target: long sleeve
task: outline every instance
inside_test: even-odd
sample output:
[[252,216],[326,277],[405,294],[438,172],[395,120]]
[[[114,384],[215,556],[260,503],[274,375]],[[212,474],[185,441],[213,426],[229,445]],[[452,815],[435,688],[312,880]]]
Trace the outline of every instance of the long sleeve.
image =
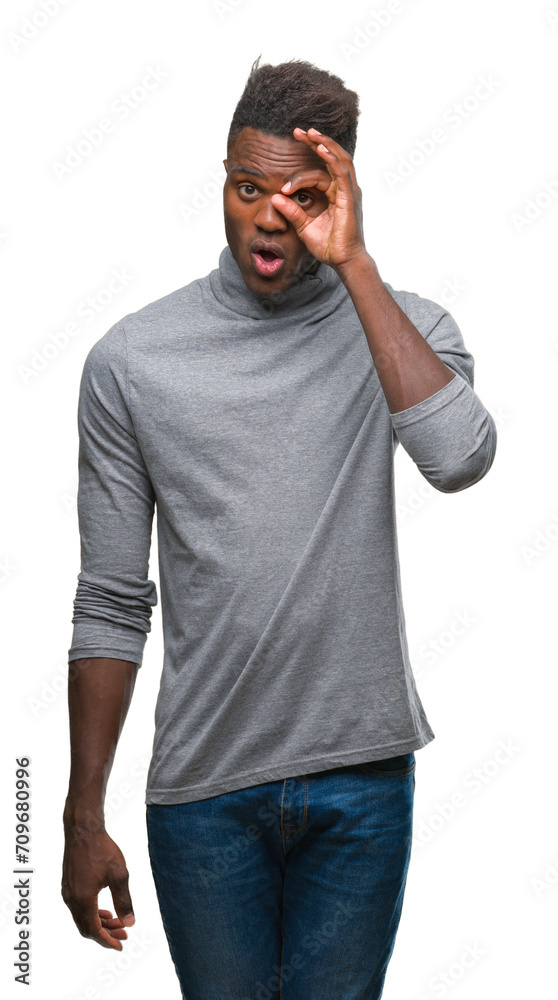
[[497,433],[494,421],[474,390],[474,359],[465,347],[459,327],[450,314],[436,303],[407,292],[404,310],[438,356],[456,374],[453,379],[430,397],[404,410],[391,414],[392,425],[397,438],[428,482],[438,490],[447,493],[460,491],[474,484],[484,477],[492,465],[496,451]]
[[109,657],[141,663],[153,606],[157,604],[156,584],[147,578],[155,495],[136,439],[127,401],[127,368],[125,331],[121,322],[116,324],[92,347],[86,358],[81,379],[78,409],[79,455],[78,518],[80,535],[81,563],[72,621],[74,625],[69,660],[81,657]]

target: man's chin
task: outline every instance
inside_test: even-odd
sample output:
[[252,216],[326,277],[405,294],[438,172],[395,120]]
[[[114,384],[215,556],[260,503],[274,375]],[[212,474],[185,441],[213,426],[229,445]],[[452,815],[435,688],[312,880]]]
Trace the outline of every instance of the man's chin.
[[244,276],[245,285],[255,294],[261,297],[270,298],[277,297],[281,295],[293,284],[298,281],[298,277],[292,275],[292,273],[282,269],[282,272],[275,277],[266,277],[259,274],[251,267]]

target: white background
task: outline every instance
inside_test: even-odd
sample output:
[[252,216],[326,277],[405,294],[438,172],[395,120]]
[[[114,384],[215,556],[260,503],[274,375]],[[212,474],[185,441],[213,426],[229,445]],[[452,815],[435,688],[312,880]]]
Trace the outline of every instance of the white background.
[[[530,0],[404,0],[379,20],[372,17],[389,3],[185,2],[178,0],[70,0],[48,17],[37,0],[3,0],[0,24],[3,153],[0,261],[3,289],[4,516],[1,546],[5,715],[2,731],[1,782],[3,809],[0,874],[0,983],[10,997],[24,990],[13,982],[14,757],[25,754],[33,761],[33,995],[66,1000],[180,995],[161,922],[147,854],[144,795],[162,658],[159,605],[109,784],[107,828],[126,855],[137,922],[120,954],[81,938],[61,898],[62,814],[69,764],[65,674],[79,561],[76,411],[80,376],[87,351],[117,320],[213,269],[226,242],[222,216],[222,163],[229,124],[254,59],[273,64],[299,57],[335,73],[362,97],[355,166],[363,197],[367,246],[389,284],[444,303],[457,321],[476,363],[475,390],[497,421],[499,436],[495,464],[482,482],[451,496],[432,490],[400,446],[396,455],[400,555],[410,651],[419,692],[437,739],[416,754],[415,840],[400,928],[386,980],[384,1000],[554,997],[558,854],[555,787],[556,658],[552,614],[555,608],[558,520],[555,461],[558,349],[555,310],[558,174],[556,107],[558,76],[558,2]],[[115,128],[61,178],[54,165],[107,115]],[[151,67],[166,75],[124,119],[110,108],[140,83]],[[129,273],[128,285],[108,302],[105,290],[114,268]],[[417,149],[438,128],[446,135],[420,163]],[[388,181],[413,151],[414,168],[398,184]],[[481,101],[472,96],[483,76],[494,92]],[[85,320],[82,306],[89,295],[98,303],[94,319]],[[158,583],[155,535],[149,573]],[[71,321],[80,327],[75,337],[59,335]],[[478,957],[462,963],[467,947]],[[113,907],[105,889],[100,904]]]

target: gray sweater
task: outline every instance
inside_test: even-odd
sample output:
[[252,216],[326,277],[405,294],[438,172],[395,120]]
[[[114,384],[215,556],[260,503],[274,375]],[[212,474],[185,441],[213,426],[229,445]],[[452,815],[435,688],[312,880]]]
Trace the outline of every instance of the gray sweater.
[[85,360],[79,396],[79,520],[81,555],[69,658],[106,657],[141,662],[158,588],[148,577],[153,514],[156,506],[164,657],[145,802],[168,804],[194,801],[265,782],[414,751],[435,739],[416,689],[408,651],[401,594],[394,499],[394,451],[399,441],[429,483],[442,492],[460,491],[479,481],[491,467],[496,449],[496,424],[473,389],[473,359],[453,318],[442,307],[411,292],[388,290],[455,377],[429,398],[401,412],[390,414],[354,304],[336,272],[325,264],[289,288],[276,302],[249,291],[227,245],[215,270],[120,320],[92,346]]

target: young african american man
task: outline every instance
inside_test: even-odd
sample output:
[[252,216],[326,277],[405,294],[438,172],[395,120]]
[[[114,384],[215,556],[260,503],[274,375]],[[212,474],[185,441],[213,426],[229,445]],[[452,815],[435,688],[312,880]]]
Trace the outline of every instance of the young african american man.
[[[394,491],[394,451],[400,442],[427,481],[444,494],[466,489],[486,476],[496,453],[496,424],[473,389],[473,362],[456,323],[442,305],[387,285],[364,238],[362,200],[354,165],[359,97],[337,77],[302,60],[260,67],[257,59],[234,113],[227,142],[224,218],[227,243],[211,273],[122,318],[91,347],[84,364],[79,401],[79,515],[81,566],[74,608],[69,677],[71,773],[64,815],[66,841],[61,892],[82,935],[119,951],[134,917],[125,858],[105,828],[103,807],[107,782],[140,664],[158,590],[148,575],[152,520],[156,508],[164,657],[146,794],[148,851],[162,919],[183,997],[197,1000],[379,1000],[395,942],[410,859],[416,752],[435,738],[414,684],[406,638],[398,559]],[[101,887],[109,885],[116,913],[96,907]]]

